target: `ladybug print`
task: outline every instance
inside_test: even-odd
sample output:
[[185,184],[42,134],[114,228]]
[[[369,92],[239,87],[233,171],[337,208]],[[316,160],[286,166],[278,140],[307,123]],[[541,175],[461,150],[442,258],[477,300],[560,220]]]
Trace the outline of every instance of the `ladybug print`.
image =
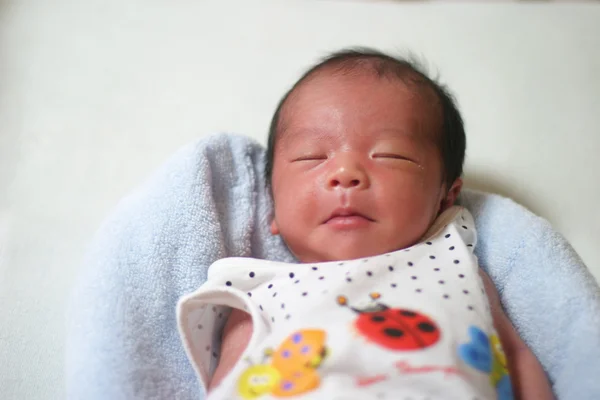
[[[400,308],[391,308],[384,304],[378,302],[372,307],[361,309],[348,306],[348,302],[346,296],[340,296],[336,299],[339,305],[348,307],[359,314],[353,325],[359,333],[370,341],[389,350],[400,351],[407,351],[420,350],[432,346],[438,342],[441,336],[441,332],[438,325],[429,317],[417,311]],[[371,300],[376,300],[380,298],[380,293],[370,293]]]

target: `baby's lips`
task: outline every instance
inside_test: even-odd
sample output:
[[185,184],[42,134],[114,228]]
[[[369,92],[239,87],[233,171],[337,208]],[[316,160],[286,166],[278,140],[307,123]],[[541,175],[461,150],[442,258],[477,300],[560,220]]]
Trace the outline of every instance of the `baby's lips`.
[[338,207],[331,212],[329,216],[325,219],[324,224],[335,218],[354,217],[361,217],[374,223],[374,219],[364,213],[353,207]]

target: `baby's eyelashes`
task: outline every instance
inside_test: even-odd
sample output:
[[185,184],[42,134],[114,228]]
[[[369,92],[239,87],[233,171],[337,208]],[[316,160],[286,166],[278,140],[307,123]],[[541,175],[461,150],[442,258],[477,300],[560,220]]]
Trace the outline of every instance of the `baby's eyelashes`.
[[414,158],[407,156],[403,154],[395,153],[375,153],[371,155],[371,159],[376,161],[380,161],[390,165],[414,165],[421,166]]
[[376,153],[371,155],[372,158],[376,158],[393,159],[401,160],[414,161],[410,159],[410,158],[400,154],[388,153]]
[[327,159],[327,155],[305,155],[292,159],[292,162],[311,161],[322,161]]

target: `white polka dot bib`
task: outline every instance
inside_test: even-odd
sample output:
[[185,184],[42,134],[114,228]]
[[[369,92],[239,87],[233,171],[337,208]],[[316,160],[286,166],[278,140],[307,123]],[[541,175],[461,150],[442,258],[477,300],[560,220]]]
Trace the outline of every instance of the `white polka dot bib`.
[[188,356],[205,388],[218,362],[221,331],[232,307],[244,310],[252,316],[254,330],[247,349],[229,374],[209,395],[208,399],[324,399],[328,400],[373,399],[407,400],[442,399],[512,399],[512,393],[505,357],[495,330],[473,249],[477,242],[472,215],[461,207],[454,207],[442,214],[421,243],[405,249],[364,259],[312,264],[291,264],[244,258],[221,259],[210,267],[207,282],[197,291],[181,299],[178,305],[179,330]]

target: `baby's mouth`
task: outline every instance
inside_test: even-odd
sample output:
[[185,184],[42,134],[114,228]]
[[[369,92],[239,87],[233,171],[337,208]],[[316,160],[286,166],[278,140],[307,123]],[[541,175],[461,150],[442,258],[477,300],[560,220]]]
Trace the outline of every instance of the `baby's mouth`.
[[373,219],[366,215],[352,208],[344,207],[344,208],[336,208],[324,222],[324,224],[330,225],[333,227],[343,229],[349,229],[362,227],[374,221]]

